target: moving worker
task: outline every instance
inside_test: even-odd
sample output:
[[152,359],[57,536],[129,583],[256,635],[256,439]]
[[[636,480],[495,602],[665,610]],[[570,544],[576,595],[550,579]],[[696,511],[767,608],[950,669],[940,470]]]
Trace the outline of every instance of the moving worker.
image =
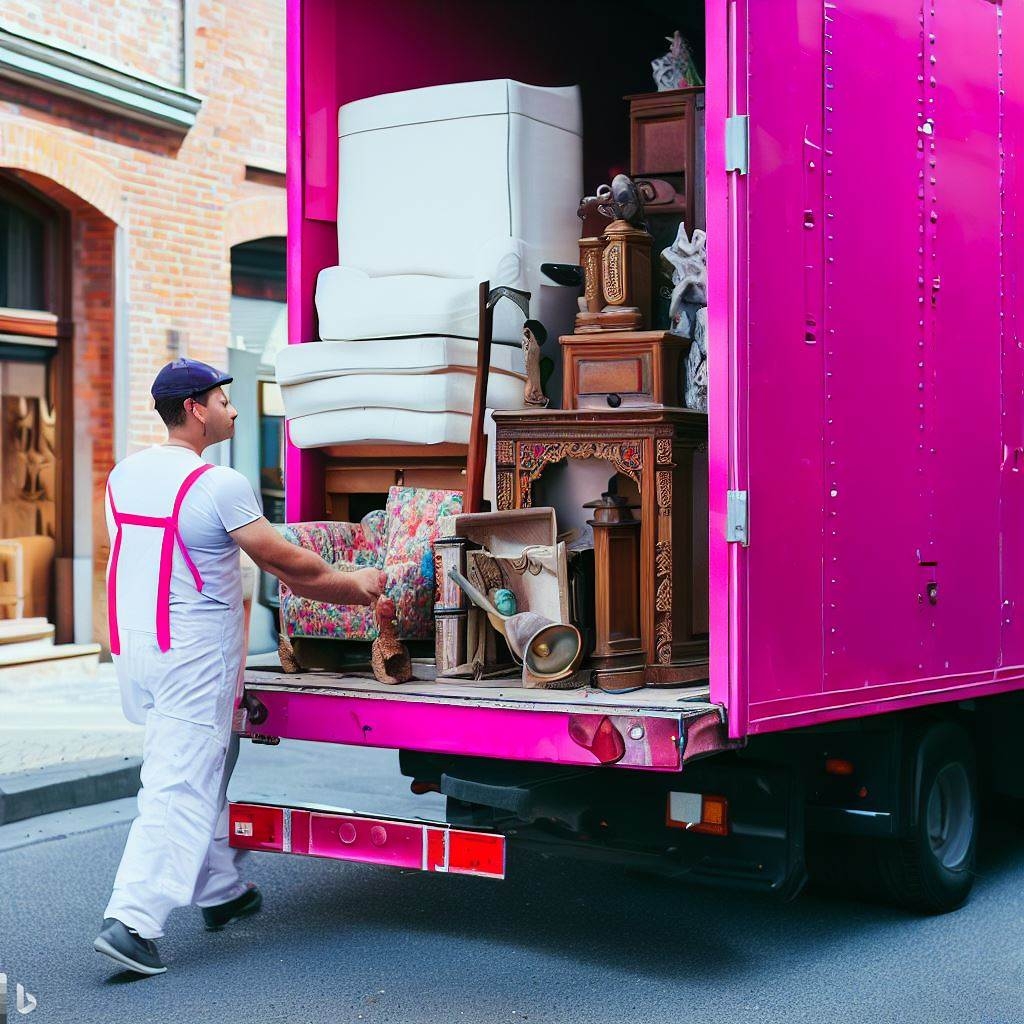
[[256,886],[239,880],[239,851],[229,848],[226,789],[239,747],[231,723],[239,697],[245,647],[239,548],[301,596],[338,604],[372,604],[381,593],[385,575],[375,568],[341,574],[311,551],[290,545],[265,521],[248,480],[234,470],[202,461],[203,449],[233,436],[236,413],[223,389],[232,378],[201,362],[181,358],[161,369],[151,389],[157,411],[167,427],[168,441],[128,456],[111,471],[107,488],[107,520],[111,541],[107,588],[110,637],[126,717],[145,726],[139,814],[132,824],[94,949],[146,976],[166,971],[154,943],[173,907],[198,905],[209,931],[259,910],[262,896]]

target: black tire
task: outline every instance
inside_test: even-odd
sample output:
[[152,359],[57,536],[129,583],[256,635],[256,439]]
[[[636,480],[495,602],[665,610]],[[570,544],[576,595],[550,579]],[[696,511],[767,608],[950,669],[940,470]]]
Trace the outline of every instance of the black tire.
[[965,902],[973,885],[978,824],[978,795],[976,761],[972,742],[961,726],[945,721],[928,727],[909,748],[905,763],[913,828],[909,838],[878,841],[873,852],[882,896],[893,903],[925,913],[936,914],[955,910]]

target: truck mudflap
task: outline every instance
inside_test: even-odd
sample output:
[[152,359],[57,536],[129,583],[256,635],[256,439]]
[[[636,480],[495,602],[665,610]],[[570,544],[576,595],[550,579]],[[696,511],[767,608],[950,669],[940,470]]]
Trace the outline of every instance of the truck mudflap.
[[342,810],[291,807],[260,803],[230,802],[229,807],[229,843],[233,848],[310,856],[421,871],[468,875],[500,880],[505,877],[505,836],[493,832],[452,828],[448,824],[381,817]]

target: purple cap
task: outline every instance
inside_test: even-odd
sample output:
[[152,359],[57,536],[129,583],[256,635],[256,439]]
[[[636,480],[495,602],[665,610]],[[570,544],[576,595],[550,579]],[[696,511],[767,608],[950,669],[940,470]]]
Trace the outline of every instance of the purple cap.
[[231,382],[233,378],[209,365],[199,361],[182,357],[164,366],[157,375],[151,389],[153,399],[194,397],[211,389]]

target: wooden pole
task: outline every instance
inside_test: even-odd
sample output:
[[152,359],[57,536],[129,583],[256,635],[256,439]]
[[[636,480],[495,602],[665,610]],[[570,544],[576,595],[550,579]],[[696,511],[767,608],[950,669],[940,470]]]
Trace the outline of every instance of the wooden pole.
[[478,345],[476,375],[467,460],[467,482],[464,504],[465,511],[473,513],[482,511],[484,475],[486,458],[486,437],[484,431],[484,416],[486,407],[493,329],[493,305],[489,302],[490,290],[489,280],[479,284],[478,315]]

